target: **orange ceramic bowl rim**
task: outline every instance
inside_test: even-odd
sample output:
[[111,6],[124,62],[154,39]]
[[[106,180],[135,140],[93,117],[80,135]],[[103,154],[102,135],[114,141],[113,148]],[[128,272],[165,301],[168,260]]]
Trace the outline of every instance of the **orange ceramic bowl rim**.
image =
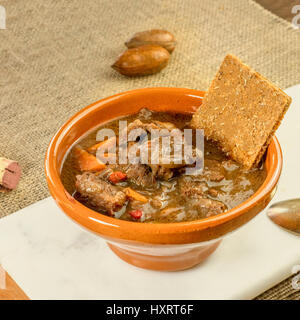
[[[75,125],[79,118],[83,117],[87,114],[101,102],[102,105],[122,96],[155,92],[187,94],[203,97],[204,92],[192,89],[161,87],[138,89],[124,92],[102,99],[82,109],[73,116],[60,128],[52,139],[47,150],[45,160],[45,173],[51,195],[57,203],[69,217],[82,226],[108,239],[114,239],[122,241],[130,241],[157,244],[178,244],[191,243],[215,239],[223,235],[213,236],[214,228],[224,223],[228,223],[240,217],[268,197],[272,197],[280,176],[282,168],[282,153],[280,145],[276,137],[273,137],[267,151],[267,159],[269,163],[269,167],[265,181],[255,194],[239,205],[223,213],[207,218],[185,222],[163,223],[156,223],[152,224],[133,222],[118,219],[101,214],[86,207],[82,204],[74,199],[65,189],[60,178],[60,172],[61,168],[57,166],[57,156],[56,152],[59,147],[62,138],[67,132],[70,127]],[[207,230],[204,238],[200,235],[203,230]],[[230,229],[230,232],[244,223]],[[210,236],[206,237],[208,229]]]

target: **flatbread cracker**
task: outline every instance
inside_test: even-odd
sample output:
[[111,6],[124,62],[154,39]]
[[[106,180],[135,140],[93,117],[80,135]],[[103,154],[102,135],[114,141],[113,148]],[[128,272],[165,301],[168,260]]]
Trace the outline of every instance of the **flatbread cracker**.
[[248,169],[258,164],[262,157],[291,102],[291,98],[276,86],[246,65],[233,55],[229,54],[225,58],[219,70],[211,84],[203,100],[202,106],[196,111],[191,122],[191,127],[204,129],[205,136],[209,139],[217,142],[224,152],[225,152],[234,160],[242,164]]

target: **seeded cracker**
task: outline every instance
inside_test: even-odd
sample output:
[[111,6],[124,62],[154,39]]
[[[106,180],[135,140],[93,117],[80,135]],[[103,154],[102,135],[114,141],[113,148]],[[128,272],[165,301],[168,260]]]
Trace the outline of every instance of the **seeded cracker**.
[[262,157],[291,102],[291,98],[280,89],[232,55],[228,54],[221,65],[217,74],[211,84],[203,100],[202,106],[198,109],[193,117],[191,124],[194,128],[204,129],[205,135],[208,139],[215,140],[226,153],[233,159],[242,164],[248,169],[258,164]]

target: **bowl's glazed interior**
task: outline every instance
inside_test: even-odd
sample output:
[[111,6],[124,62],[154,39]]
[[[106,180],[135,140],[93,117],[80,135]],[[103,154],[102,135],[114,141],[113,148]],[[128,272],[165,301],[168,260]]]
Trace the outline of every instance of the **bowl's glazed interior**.
[[203,92],[190,89],[168,88],[146,88],[122,93],[99,101],[83,109],[66,122],[52,139],[47,152],[45,162],[45,170],[50,192],[57,203],[67,215],[82,226],[108,240],[113,251],[126,261],[141,267],[159,270],[178,270],[188,268],[200,262],[215,250],[223,236],[241,226],[261,211],[269,202],[274,194],[277,183],[280,176],[282,164],[282,156],[280,146],[275,136],[267,150],[266,161],[267,178],[258,191],[246,201],[234,208],[221,214],[200,220],[186,222],[145,224],[120,220],[100,214],[86,207],[74,199],[64,188],[60,179],[60,172],[65,156],[75,142],[89,131],[112,119],[138,112],[141,108],[146,108],[156,111],[165,111],[183,113],[193,113],[202,103]]

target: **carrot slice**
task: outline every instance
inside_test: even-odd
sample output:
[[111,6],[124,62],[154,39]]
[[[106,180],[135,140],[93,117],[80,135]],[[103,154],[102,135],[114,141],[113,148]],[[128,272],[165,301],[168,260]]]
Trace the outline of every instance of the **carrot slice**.
[[81,171],[98,171],[103,170],[106,166],[105,164],[98,160],[95,156],[80,148],[75,146],[74,151],[74,156],[76,160],[78,167]]
[[124,191],[127,197],[133,200],[134,200],[145,203],[148,202],[148,198],[147,198],[134,190],[129,187],[128,187],[124,189]]
[[100,142],[88,148],[87,151],[91,152],[95,152],[100,147],[109,149],[111,147],[116,143],[116,137],[111,137],[113,138],[110,138],[106,140]]
[[100,162],[101,162],[105,164],[109,164],[113,163],[114,164],[116,160],[116,155],[112,153],[109,153],[99,154],[97,152],[96,157]]

